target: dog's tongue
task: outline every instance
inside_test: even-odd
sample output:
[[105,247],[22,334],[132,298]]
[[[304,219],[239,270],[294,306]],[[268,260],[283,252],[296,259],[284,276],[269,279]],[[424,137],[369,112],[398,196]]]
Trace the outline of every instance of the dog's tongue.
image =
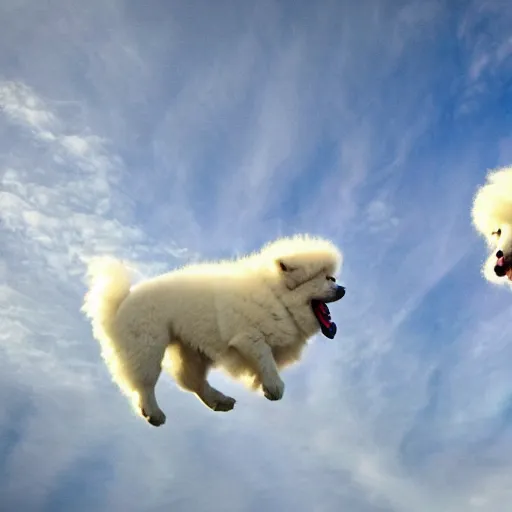
[[331,321],[330,313],[327,305],[323,302],[316,300],[312,302],[312,308],[317,319],[318,320],[323,334],[330,339],[333,339],[336,334],[337,328],[335,323]]

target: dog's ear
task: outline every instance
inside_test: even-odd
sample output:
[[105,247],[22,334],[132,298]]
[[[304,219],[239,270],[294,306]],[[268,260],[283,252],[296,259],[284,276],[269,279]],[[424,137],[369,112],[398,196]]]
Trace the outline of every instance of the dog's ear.
[[297,265],[297,262],[292,263],[289,257],[285,260],[281,258],[276,260],[276,265],[279,272],[283,279],[286,284],[287,288],[291,290],[295,289],[302,281],[303,277],[300,266]]
[[276,262],[277,266],[281,272],[285,274],[289,274],[293,272],[298,268],[296,264],[292,265],[290,261],[286,261],[283,259],[277,259]]
[[277,263],[278,266],[282,272],[289,272],[289,266],[282,260],[278,260]]

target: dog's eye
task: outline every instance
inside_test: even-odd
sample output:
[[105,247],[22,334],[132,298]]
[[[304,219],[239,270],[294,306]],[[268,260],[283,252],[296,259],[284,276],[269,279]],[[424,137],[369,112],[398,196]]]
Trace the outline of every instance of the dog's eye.
[[501,229],[497,229],[499,230],[493,232],[492,235],[496,235],[498,237],[502,236],[501,235]]
[[334,277],[330,276],[326,276],[326,279],[332,281],[332,282],[336,282],[336,279]]

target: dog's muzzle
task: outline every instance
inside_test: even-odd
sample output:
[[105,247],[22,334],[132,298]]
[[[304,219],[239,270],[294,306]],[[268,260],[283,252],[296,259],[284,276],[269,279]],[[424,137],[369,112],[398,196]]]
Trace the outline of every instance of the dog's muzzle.
[[499,250],[496,254],[497,262],[496,266],[494,267],[494,271],[497,276],[499,277],[503,277],[506,275],[509,268],[505,261],[503,251]]
[[333,298],[329,300],[325,300],[324,302],[328,303],[335,302],[341,299],[345,296],[346,291],[345,287],[338,285],[336,289],[335,294]]

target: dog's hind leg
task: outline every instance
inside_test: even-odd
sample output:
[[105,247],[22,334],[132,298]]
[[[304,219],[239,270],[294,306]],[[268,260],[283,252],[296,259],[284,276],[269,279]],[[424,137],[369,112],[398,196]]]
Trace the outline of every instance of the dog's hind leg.
[[141,415],[153,426],[159,426],[165,423],[166,417],[157,402],[155,394],[155,387],[161,372],[163,357],[169,342],[169,337],[167,331],[163,330],[159,332],[142,332],[135,336],[129,333],[125,333],[124,339],[129,341],[124,343],[122,352],[118,351],[117,356],[122,368],[123,378],[126,387],[131,395],[134,406]]
[[208,407],[215,411],[229,411],[233,409],[236,402],[234,398],[225,395],[210,385],[207,379],[208,371],[211,365],[211,361],[207,357],[196,350],[176,340],[167,348],[164,360],[164,368],[171,373],[176,382],[181,389],[192,392]]

